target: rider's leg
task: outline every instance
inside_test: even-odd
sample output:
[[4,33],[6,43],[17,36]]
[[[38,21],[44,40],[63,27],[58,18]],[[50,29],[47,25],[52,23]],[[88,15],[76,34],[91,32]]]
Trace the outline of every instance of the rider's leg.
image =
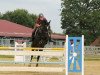
[[36,29],[35,27],[32,32],[31,39],[32,42],[34,39],[34,37]]

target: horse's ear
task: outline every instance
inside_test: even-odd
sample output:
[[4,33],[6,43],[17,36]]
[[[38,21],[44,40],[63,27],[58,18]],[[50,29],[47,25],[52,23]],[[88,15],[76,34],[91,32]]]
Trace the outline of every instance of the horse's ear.
[[49,25],[51,21],[50,19],[49,23]]
[[51,20],[48,22],[48,26],[50,24]]

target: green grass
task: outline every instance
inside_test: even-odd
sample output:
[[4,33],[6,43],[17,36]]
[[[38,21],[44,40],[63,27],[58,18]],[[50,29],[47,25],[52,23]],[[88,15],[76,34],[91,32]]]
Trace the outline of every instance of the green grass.
[[14,56],[2,55],[0,55],[0,58],[14,58]]
[[100,61],[100,55],[92,56],[94,55],[86,55],[85,57],[85,61],[92,61],[93,60]]

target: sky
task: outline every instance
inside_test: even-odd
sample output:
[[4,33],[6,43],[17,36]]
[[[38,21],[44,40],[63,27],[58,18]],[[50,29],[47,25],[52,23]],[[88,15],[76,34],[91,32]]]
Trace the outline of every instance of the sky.
[[28,10],[29,13],[33,13],[38,15],[39,13],[43,13],[45,17],[46,17],[48,21],[51,20],[51,28],[53,32],[58,33],[62,33],[63,31],[61,28],[61,21],[60,23],[61,15],[60,17],[61,10],[60,12],[61,6],[61,0],[0,0],[0,11],[1,13],[5,13],[7,11],[12,11],[16,9],[24,9]]

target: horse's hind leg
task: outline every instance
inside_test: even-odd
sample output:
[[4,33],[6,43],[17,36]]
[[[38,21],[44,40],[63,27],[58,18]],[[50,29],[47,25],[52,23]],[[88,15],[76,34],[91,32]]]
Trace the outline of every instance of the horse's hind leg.
[[[30,61],[31,62],[32,62],[33,56],[32,54]],[[31,63],[30,62],[28,66],[31,67]]]
[[32,62],[33,56],[32,54],[30,62]]
[[[37,56],[37,62],[39,61],[40,57],[41,56]],[[36,65],[36,67],[38,67],[38,62]]]

